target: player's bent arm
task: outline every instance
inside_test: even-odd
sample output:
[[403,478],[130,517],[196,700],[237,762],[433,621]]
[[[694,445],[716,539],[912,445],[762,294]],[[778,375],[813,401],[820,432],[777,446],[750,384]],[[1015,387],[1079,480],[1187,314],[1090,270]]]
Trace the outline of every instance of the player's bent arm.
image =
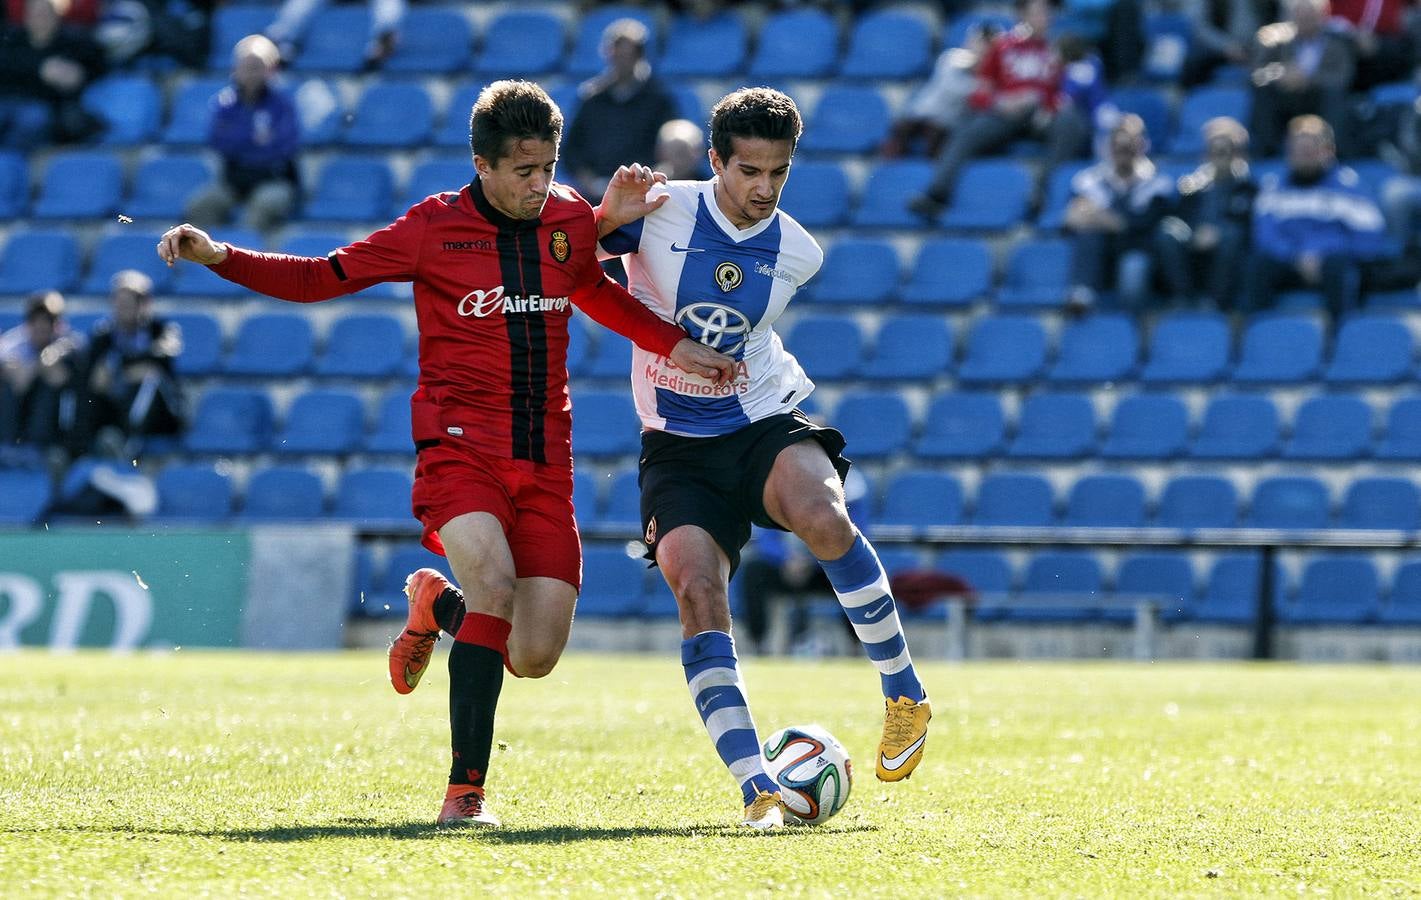
[[691,339],[680,327],[659,318],[617,283],[603,275],[599,283],[579,288],[572,300],[599,324],[626,337],[644,349],[667,357],[684,370],[700,375],[720,384],[734,378],[735,360]]

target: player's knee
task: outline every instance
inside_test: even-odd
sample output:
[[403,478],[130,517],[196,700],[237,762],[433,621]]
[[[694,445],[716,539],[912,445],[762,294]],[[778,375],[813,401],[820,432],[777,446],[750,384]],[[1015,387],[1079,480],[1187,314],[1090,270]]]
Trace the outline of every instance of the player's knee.
[[497,575],[486,575],[474,583],[472,587],[466,584],[464,588],[466,608],[472,611],[483,612],[505,618],[511,618],[514,605],[515,580]]
[[724,607],[728,609],[728,601],[725,584],[717,575],[703,570],[682,574],[672,586],[674,593],[683,605],[700,612],[706,612]]
[[855,536],[855,527],[844,509],[839,505],[823,506],[812,514],[802,517],[795,532],[815,556],[821,559],[835,559],[844,554],[852,546]]
[[551,674],[560,658],[560,652],[536,652],[525,659],[519,660],[515,667],[520,677],[531,678],[541,678]]

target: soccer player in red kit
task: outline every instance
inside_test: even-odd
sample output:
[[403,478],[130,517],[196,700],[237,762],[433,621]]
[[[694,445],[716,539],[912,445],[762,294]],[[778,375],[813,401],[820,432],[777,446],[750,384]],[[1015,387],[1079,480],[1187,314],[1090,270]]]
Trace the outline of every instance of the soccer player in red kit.
[[519,676],[542,677],[556,665],[568,637],[581,573],[580,544],[574,517],[566,353],[571,305],[650,351],[667,354],[678,366],[719,381],[732,377],[734,361],[689,338],[681,328],[660,319],[604,274],[596,260],[597,229],[609,230],[654,208],[643,200],[653,174],[640,167],[619,170],[597,214],[575,191],[553,181],[563,116],[542,88],[529,82],[501,81],[485,87],[471,110],[471,145],[476,176],[469,186],[421,200],[392,224],[322,259],[258,253],[218,242],[187,223],[164,232],[157,253],[170,265],[180,258],[210,266],[220,276],[264,294],[297,302],[323,301],[385,281],[413,281],[419,332],[420,381],[411,401],[417,461],[412,502],[428,547],[447,556],[462,592],[430,568],[409,578],[410,621],[391,652],[391,679],[402,694],[414,689],[442,627],[456,638],[449,656],[452,766],[440,824],[499,824],[484,802],[484,787],[504,666]]

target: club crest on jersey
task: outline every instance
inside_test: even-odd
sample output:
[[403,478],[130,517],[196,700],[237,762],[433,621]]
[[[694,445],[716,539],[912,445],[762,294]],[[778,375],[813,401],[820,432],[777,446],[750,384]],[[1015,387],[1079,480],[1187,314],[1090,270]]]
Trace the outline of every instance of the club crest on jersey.
[[687,331],[697,341],[724,354],[733,355],[742,348],[752,325],[744,314],[733,308],[710,302],[701,302],[688,305],[678,311],[674,321]]
[[743,273],[739,266],[732,262],[727,261],[719,264],[715,270],[715,279],[721,290],[728,293],[738,287],[743,282]]
[[654,516],[649,521],[644,537],[645,542],[649,545],[654,545],[657,537],[657,524]]
[[562,230],[554,230],[550,237],[549,250],[554,259],[560,263],[566,262],[570,255],[571,249],[569,238],[566,232]]

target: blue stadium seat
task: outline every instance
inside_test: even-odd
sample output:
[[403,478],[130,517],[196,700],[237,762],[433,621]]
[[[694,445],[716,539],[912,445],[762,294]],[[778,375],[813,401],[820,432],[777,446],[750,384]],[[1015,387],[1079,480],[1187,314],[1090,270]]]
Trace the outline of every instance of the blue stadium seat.
[[1414,356],[1413,339],[1404,321],[1400,317],[1367,315],[1347,318],[1339,330],[1331,359],[1323,376],[1329,382],[1341,384],[1383,384],[1396,382],[1411,376]]
[[293,230],[289,231],[278,247],[279,252],[290,255],[320,258],[325,258],[332,251],[350,243],[344,235],[336,231],[314,230]]
[[1378,618],[1380,622],[1393,625],[1421,626],[1421,560],[1413,559],[1402,564],[1395,572],[1388,601],[1381,610]]
[[1330,518],[1328,490],[1322,482],[1314,478],[1303,476],[1275,476],[1260,480],[1254,489],[1248,512],[1243,523],[1245,527],[1280,529],[1326,529]]
[[225,519],[232,513],[233,491],[230,477],[209,464],[183,464],[168,466],[158,473],[156,480],[158,499],[157,515],[162,518],[217,522]]
[[175,362],[175,370],[180,376],[205,376],[218,372],[222,351],[222,337],[220,325],[214,317],[205,313],[183,313],[166,314],[164,318],[176,323],[182,330],[182,350]]
[[960,525],[965,521],[965,505],[962,485],[955,476],[937,471],[918,469],[910,469],[896,473],[886,485],[881,511],[874,518],[875,525],[916,527]]
[[839,44],[838,25],[829,13],[819,9],[807,8],[785,10],[769,16],[759,28],[757,46],[749,66],[749,74],[755,79],[822,78],[828,76],[836,63]]
[[993,456],[1001,452],[1005,439],[1005,427],[1003,411],[997,395],[984,392],[952,392],[937,395],[930,404],[923,420],[921,433],[914,447],[915,456],[925,459],[970,459]]
[[859,204],[852,217],[852,224],[860,227],[918,229],[923,223],[907,209],[907,203],[912,197],[926,189],[933,172],[933,164],[920,160],[891,160],[880,163],[871,169],[859,199]]
[[604,66],[601,50],[602,35],[607,26],[618,19],[631,18],[638,20],[647,27],[649,39],[647,49],[647,58],[654,59],[658,57],[659,35],[657,24],[652,13],[642,5],[613,5],[589,7],[583,14],[577,17],[577,33],[572,51],[566,62],[566,71],[570,76],[583,77],[599,72]]
[[1258,395],[1216,395],[1207,406],[1202,424],[1189,453],[1196,458],[1225,459],[1259,459],[1276,455],[1279,443],[1279,426],[1277,409],[1270,397]]
[[601,524],[606,527],[624,530],[640,531],[640,489],[638,483],[639,472],[634,468],[629,468],[614,475],[607,487],[605,501],[600,517]]
[[389,209],[392,197],[392,176],[388,165],[384,160],[369,159],[335,158],[325,164],[318,176],[314,190],[304,205],[303,216],[309,220],[374,220],[383,218]]
[[265,391],[252,389],[224,388],[213,388],[202,395],[191,424],[184,437],[184,445],[189,452],[210,454],[255,453],[267,449],[271,438],[273,413],[271,401]]
[[1184,96],[1178,111],[1178,126],[1174,137],[1170,143],[1170,151],[1175,155],[1193,157],[1201,155],[1204,149],[1202,127],[1208,120],[1218,116],[1229,116],[1244,124],[1249,122],[1251,107],[1251,98],[1248,88],[1224,85],[1210,85],[1193,89]]
[[949,371],[954,340],[950,323],[940,315],[902,314],[886,318],[875,339],[873,351],[859,372],[860,377],[871,380],[909,380],[929,382]]
[[39,195],[33,206],[33,215],[43,218],[104,219],[116,213],[121,199],[123,175],[119,159],[109,151],[66,151],[53,155],[45,171]]
[[294,82],[290,86],[300,120],[301,142],[305,148],[331,145],[339,140],[348,114],[341,85],[335,81],[317,76],[306,76]]
[[1140,375],[1143,381],[1153,383],[1208,383],[1218,380],[1226,370],[1229,360],[1231,338],[1229,325],[1221,315],[1210,313],[1171,313],[1161,317],[1151,334],[1147,362]]
[[957,576],[969,585],[980,600],[991,602],[1007,597],[1013,587],[1013,575],[1011,565],[1005,554],[992,550],[959,550],[947,550],[938,557],[935,567],[940,571]]
[[1104,581],[1099,559],[1089,549],[1035,552],[1028,564],[1021,587],[1020,598],[1034,603],[1006,604],[1003,612],[1006,618],[1019,621],[1054,622],[1081,621],[1101,617],[1100,603],[1104,595]]
[[1239,360],[1234,369],[1232,377],[1235,382],[1259,384],[1287,384],[1305,381],[1316,376],[1321,365],[1323,332],[1312,317],[1300,315],[1268,315],[1251,320],[1244,332]]
[[600,504],[598,494],[598,480],[590,471],[579,468],[574,471],[573,503],[575,512],[579,525],[585,529],[587,524],[595,520]]
[[1395,401],[1389,410],[1385,432],[1376,444],[1374,454],[1378,459],[1397,460],[1421,460],[1421,396],[1404,396]]
[[11,232],[0,255],[0,294],[26,294],[34,291],[52,289],[64,291],[73,288],[78,276],[78,246],[73,236],[66,230],[33,229]]
[[1115,598],[1119,601],[1146,601],[1155,603],[1163,621],[1172,622],[1190,618],[1198,601],[1198,593],[1194,580],[1193,569],[1188,555],[1183,552],[1134,552],[1120,560],[1115,582]]
[[[212,272],[208,267],[179,261],[172,270],[171,291],[180,296],[235,297],[250,294],[246,288],[224,279]],[[233,227],[224,227],[215,234],[219,240],[250,249],[261,249],[263,245],[262,237],[254,231]]]
[[172,272],[153,251],[161,236],[159,232],[135,231],[128,227],[105,234],[96,244],[91,255],[92,265],[80,288],[81,293],[108,295],[111,277],[118,271],[132,269],[141,271],[153,280],[154,293],[158,295],[165,293]]
[[1143,120],[1151,143],[1152,153],[1159,157],[1169,152],[1169,144],[1172,134],[1169,101],[1161,90],[1149,87],[1124,87],[1112,89],[1110,99],[1122,112],[1136,114]]
[[617,379],[625,382],[631,369],[632,343],[620,335],[607,330],[600,330],[590,354],[584,365],[582,374],[587,378],[604,379]]
[[879,459],[892,456],[907,449],[912,430],[912,416],[902,396],[894,391],[850,390],[842,396],[832,416],[832,424],[846,436],[854,458]]
[[412,480],[406,469],[373,467],[362,469],[348,469],[341,475],[332,512],[334,518],[388,527],[412,528],[417,526],[411,516],[411,494]]
[[0,469],[0,525],[30,525],[36,523],[49,506],[53,495],[53,489],[49,474],[39,470],[17,469]]
[[575,315],[568,319],[569,338],[567,352],[567,367],[570,376],[576,377],[582,375],[584,367],[592,346],[592,340],[589,327],[581,316]]
[[313,454],[344,454],[353,452],[358,448],[364,433],[364,410],[360,397],[351,391],[339,390],[311,390],[296,397],[286,414],[284,425],[273,440],[273,450],[284,455]]
[[220,71],[228,70],[232,62],[232,52],[237,42],[249,35],[263,32],[275,19],[278,7],[272,4],[223,4],[216,7],[212,15],[209,60],[209,68]]
[[818,302],[865,305],[876,305],[888,301],[896,290],[900,275],[900,265],[894,246],[886,240],[854,238],[841,238],[829,248],[822,268],[810,285],[811,297]]
[[324,376],[384,378],[396,375],[406,357],[404,332],[399,320],[395,316],[386,314],[347,315],[335,321],[324,351],[315,367],[316,374]]
[[370,13],[365,5],[327,6],[315,14],[301,37],[299,51],[293,66],[298,70],[352,73],[360,70],[364,64],[366,48],[370,33]]
[[1189,417],[1187,409],[1181,400],[1173,395],[1157,394],[1140,394],[1125,398],[1114,409],[1108,435],[1099,452],[1104,458],[1165,460],[1180,456],[1188,440]]
[[7,219],[19,217],[28,206],[30,192],[28,166],[25,156],[17,151],[7,150],[0,150],[0,217]]
[[84,89],[81,98],[82,107],[103,121],[106,127],[100,139],[103,144],[128,146],[147,142],[156,135],[161,119],[163,105],[161,93],[152,78],[133,75],[110,75],[94,82]]
[[1047,459],[1068,459],[1090,455],[1094,450],[1097,430],[1093,405],[1087,395],[1074,393],[1038,393],[1027,397],[1018,418],[1016,435],[1008,446],[1007,455],[1014,458]]
[[467,18],[455,9],[423,7],[415,4],[409,8],[400,22],[399,38],[394,51],[383,63],[383,70],[390,73],[420,73],[453,74],[467,69],[473,40],[471,28]]
[[474,63],[474,71],[486,76],[502,77],[536,75],[550,72],[558,68],[562,60],[566,40],[561,19],[547,11],[513,9],[496,16],[489,24],[482,40],[482,49]]
[[577,611],[579,616],[607,618],[627,618],[641,615],[645,607],[643,583],[645,579],[645,562],[628,556],[623,547],[591,545],[584,548],[582,588],[578,598]]
[[849,315],[802,315],[785,334],[784,346],[794,355],[811,378],[817,381],[828,381],[849,378],[858,372],[862,355],[863,338],[859,323]]
[[1281,454],[1286,458],[1314,460],[1351,460],[1367,455],[1371,446],[1372,424],[1372,410],[1364,400],[1352,395],[1318,395],[1310,398],[1302,404],[1296,415],[1291,435]]
[[1063,305],[1069,290],[1073,255],[1072,245],[1068,240],[1059,238],[1032,238],[1016,244],[1009,253],[1003,283],[997,293],[997,302],[1004,307],[1058,308]]
[[1151,81],[1168,84],[1179,82],[1191,49],[1194,24],[1187,15],[1175,12],[1156,12],[1144,14],[1144,38],[1145,48],[1142,72]]
[[1234,528],[1238,521],[1238,495],[1233,483],[1223,477],[1207,475],[1184,475],[1173,478],[1165,485],[1159,501],[1155,524],[1161,527],[1183,529],[1214,528]]
[[1042,230],[1055,231],[1063,228],[1066,210],[1073,195],[1072,181],[1077,173],[1091,165],[1085,162],[1066,162],[1052,169],[1046,180],[1042,209],[1037,221],[1038,228]]
[[983,9],[969,9],[954,16],[947,26],[944,38],[944,46],[950,48],[963,47],[972,31],[988,24],[1000,32],[1010,31],[1017,23],[1015,19],[1006,13]]
[[[169,146],[190,145],[201,145],[206,143],[212,108],[211,104],[216,93],[229,83],[229,77],[200,75],[183,82],[176,92],[171,103],[168,122],[161,132],[162,143]],[[229,8],[222,7],[219,12]]]
[[1071,383],[1113,382],[1128,379],[1136,369],[1139,350],[1139,336],[1132,317],[1114,314],[1100,314],[1069,323],[1062,332],[1055,361],[1047,372],[1048,381]]
[[380,398],[376,407],[373,430],[366,437],[365,446],[366,452],[384,454],[407,454],[413,449],[410,398],[413,388],[406,384],[388,389]]
[[965,355],[958,369],[959,378],[965,383],[1029,382],[1039,376],[1046,362],[1046,336],[1041,322],[1034,317],[1017,315],[985,316],[974,323],[967,338]]
[[677,15],[672,21],[666,37],[666,46],[655,68],[662,75],[672,79],[684,77],[724,77],[740,71],[745,64],[748,42],[745,25],[738,13],[728,9],[706,17],[686,13]]
[[387,558],[373,582],[372,588],[363,599],[363,608],[358,612],[376,618],[404,619],[408,614],[408,600],[403,591],[404,583],[409,575],[421,568],[433,568],[451,581],[455,581],[447,558],[433,553],[417,542],[397,544],[391,547]]
[[316,519],[322,515],[324,503],[324,488],[319,475],[304,468],[292,466],[273,466],[256,471],[248,481],[241,514],[242,518],[250,520],[295,520]]
[[187,203],[197,192],[207,187],[213,180],[215,174],[206,157],[199,153],[172,153],[146,160],[138,169],[133,180],[132,192],[123,205],[123,212],[133,218],[182,219],[186,214]]
[[899,293],[904,303],[925,305],[964,306],[991,293],[993,267],[990,248],[982,241],[969,238],[936,238],[922,242],[907,281]]
[[844,224],[849,206],[849,187],[844,171],[837,162],[806,160],[793,165],[793,177],[787,181],[780,200],[780,208],[787,212],[803,225],[809,228],[831,227]]
[[1297,625],[1355,625],[1373,621],[1381,609],[1381,593],[1376,565],[1368,556],[1357,554],[1328,554],[1311,558],[1304,568],[1297,593],[1291,602],[1283,602],[1278,610],[1280,622]]
[[944,227],[963,230],[1000,231],[1014,227],[1023,220],[1028,208],[1032,187],[1032,176],[1023,162],[1015,160],[986,159],[969,162],[963,169],[951,199],[939,220]]
[[1092,527],[1144,527],[1146,523],[1145,496],[1143,485],[1135,478],[1127,475],[1098,474],[1082,477],[1074,483],[1068,496],[1062,524],[1069,526]]
[[573,418],[572,439],[575,456],[613,456],[636,454],[640,448],[640,424],[631,399],[626,391],[579,391],[573,398]]
[[878,10],[858,17],[854,24],[840,73],[843,77],[859,79],[910,79],[925,75],[933,60],[933,39],[931,29],[926,21],[913,13],[888,10]]
[[306,317],[297,313],[261,313],[250,315],[242,321],[223,369],[230,375],[254,376],[275,378],[304,374],[311,366],[314,344],[312,326]]
[[418,82],[376,82],[360,96],[350,120],[345,126],[342,139],[345,144],[358,147],[380,147],[413,148],[426,145],[432,133],[434,122],[433,104],[428,93]]
[[1421,528],[1421,493],[1410,479],[1398,477],[1363,477],[1352,481],[1348,486],[1338,519],[1338,525],[1344,528],[1413,531]]
[[972,524],[980,526],[1027,526],[1042,527],[1054,524],[1054,500],[1050,483],[1040,475],[1011,473],[991,473],[984,477],[978,487],[971,518]]
[[669,86],[677,116],[699,124],[708,123],[709,115],[709,110],[703,103],[699,93],[693,84],[683,82],[678,84],[673,84]]
[[[1195,611],[1194,619],[1205,622],[1238,625],[1252,623],[1256,615],[1261,559],[1257,552],[1221,553],[1215,559],[1211,567],[1204,592]],[[1281,590],[1283,579],[1275,579],[1275,585]]]
[[800,146],[804,151],[841,154],[869,153],[878,146],[886,135],[891,122],[891,116],[887,103],[878,90],[870,85],[832,85],[824,91],[808,120]]

